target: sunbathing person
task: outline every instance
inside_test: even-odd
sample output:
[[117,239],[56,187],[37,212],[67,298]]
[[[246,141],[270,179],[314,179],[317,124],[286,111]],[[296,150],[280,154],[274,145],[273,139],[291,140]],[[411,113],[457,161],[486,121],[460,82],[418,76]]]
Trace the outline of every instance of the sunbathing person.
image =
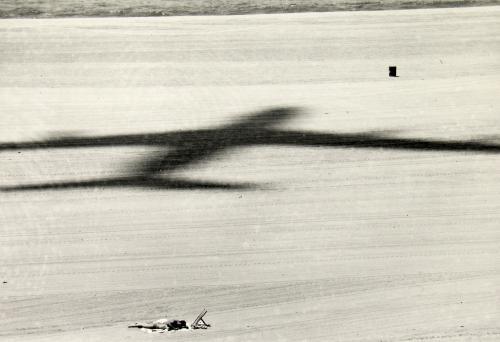
[[143,323],[139,322],[132,325],[128,328],[142,328],[156,330],[166,330],[170,331],[172,330],[189,329],[186,323],[187,322],[183,320],[171,319],[159,319],[149,323]]

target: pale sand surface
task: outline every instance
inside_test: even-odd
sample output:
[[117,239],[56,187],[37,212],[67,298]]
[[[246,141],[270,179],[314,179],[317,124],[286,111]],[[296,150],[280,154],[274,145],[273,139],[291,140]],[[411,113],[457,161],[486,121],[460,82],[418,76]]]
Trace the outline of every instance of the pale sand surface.
[[[0,193],[0,282],[0,337],[1,341],[151,341],[155,340],[244,341],[498,341],[500,337],[500,155],[494,154],[262,146],[236,149],[181,173],[196,180],[254,182],[266,187],[245,191],[200,190],[186,191],[116,188]],[[469,139],[500,134],[500,6],[462,9],[218,17],[27,20],[0,20],[0,141],[28,141],[67,131],[84,135],[173,131],[229,124],[243,114],[277,106],[300,106],[304,113],[281,127],[326,132],[388,131],[395,136],[441,139]],[[146,147],[110,147],[100,148],[1,152],[0,186],[52,181],[69,181],[121,175],[127,167],[149,155]],[[129,323],[168,316],[192,320],[206,306],[210,330],[153,335],[126,328]],[[397,65],[400,78],[388,78],[387,66]]]

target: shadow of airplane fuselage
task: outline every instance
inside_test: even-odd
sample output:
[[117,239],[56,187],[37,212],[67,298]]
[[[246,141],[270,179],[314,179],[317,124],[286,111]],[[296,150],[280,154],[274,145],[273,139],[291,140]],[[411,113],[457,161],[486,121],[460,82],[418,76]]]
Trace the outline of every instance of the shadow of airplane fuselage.
[[470,152],[483,153],[500,153],[500,145],[477,141],[453,141],[388,137],[378,132],[345,134],[287,130],[280,129],[276,126],[298,115],[300,111],[295,108],[276,108],[244,116],[238,121],[219,128],[168,132],[162,133],[57,138],[31,142],[11,143],[0,143],[0,151],[14,150],[99,147],[114,146],[146,146],[169,147],[165,153],[157,153],[128,171],[129,176],[99,179],[95,180],[19,185],[0,188],[3,191],[40,190],[89,187],[143,187],[153,189],[248,189],[256,186],[251,184],[196,181],[171,176],[172,171],[184,169],[232,149],[245,146],[260,145],[270,146],[278,145],[320,147],[382,149],[420,151]]

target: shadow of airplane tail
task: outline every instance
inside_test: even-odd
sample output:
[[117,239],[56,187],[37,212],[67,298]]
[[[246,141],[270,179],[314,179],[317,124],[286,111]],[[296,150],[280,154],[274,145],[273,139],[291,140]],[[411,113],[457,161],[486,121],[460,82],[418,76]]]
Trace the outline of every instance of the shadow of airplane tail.
[[166,189],[175,190],[246,190],[255,189],[256,185],[248,183],[231,183],[187,180],[185,179],[154,177],[119,177],[113,178],[84,181],[60,182],[31,184],[0,187],[0,191],[5,192],[26,191],[49,190],[56,190],[82,188],[124,187],[140,188],[152,190],[162,190]]

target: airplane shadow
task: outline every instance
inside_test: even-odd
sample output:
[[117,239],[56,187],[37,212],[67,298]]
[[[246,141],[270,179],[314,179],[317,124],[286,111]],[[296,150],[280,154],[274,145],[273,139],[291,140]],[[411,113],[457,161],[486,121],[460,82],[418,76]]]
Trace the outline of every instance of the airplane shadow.
[[118,177],[85,181],[61,182],[21,185],[2,187],[0,190],[5,192],[14,191],[43,190],[59,190],[71,188],[88,188],[121,187],[153,189],[192,190],[196,189],[205,190],[213,189],[228,190],[246,190],[256,188],[256,185],[243,183],[229,183],[219,182],[197,181],[178,179],[163,179],[160,177],[145,177],[135,176],[133,177]]
[[182,190],[205,189],[235,190],[258,189],[257,184],[196,181],[171,176],[173,171],[186,169],[229,151],[247,146],[298,146],[365,149],[379,149],[417,151],[434,151],[464,153],[500,153],[500,144],[475,140],[443,140],[400,138],[388,136],[382,132],[344,133],[326,133],[307,131],[282,130],[279,125],[299,115],[301,111],[297,108],[282,107],[266,110],[242,116],[236,121],[225,126],[209,129],[174,131],[159,133],[134,134],[80,137],[63,137],[30,142],[8,143],[0,143],[0,151],[12,151],[45,149],[102,147],[117,146],[139,146],[168,147],[168,151],[156,153],[126,171],[129,176],[123,177],[105,178],[87,181],[75,181],[7,186],[0,188],[1,191],[55,190],[74,188],[135,187],[160,190],[169,189]]

